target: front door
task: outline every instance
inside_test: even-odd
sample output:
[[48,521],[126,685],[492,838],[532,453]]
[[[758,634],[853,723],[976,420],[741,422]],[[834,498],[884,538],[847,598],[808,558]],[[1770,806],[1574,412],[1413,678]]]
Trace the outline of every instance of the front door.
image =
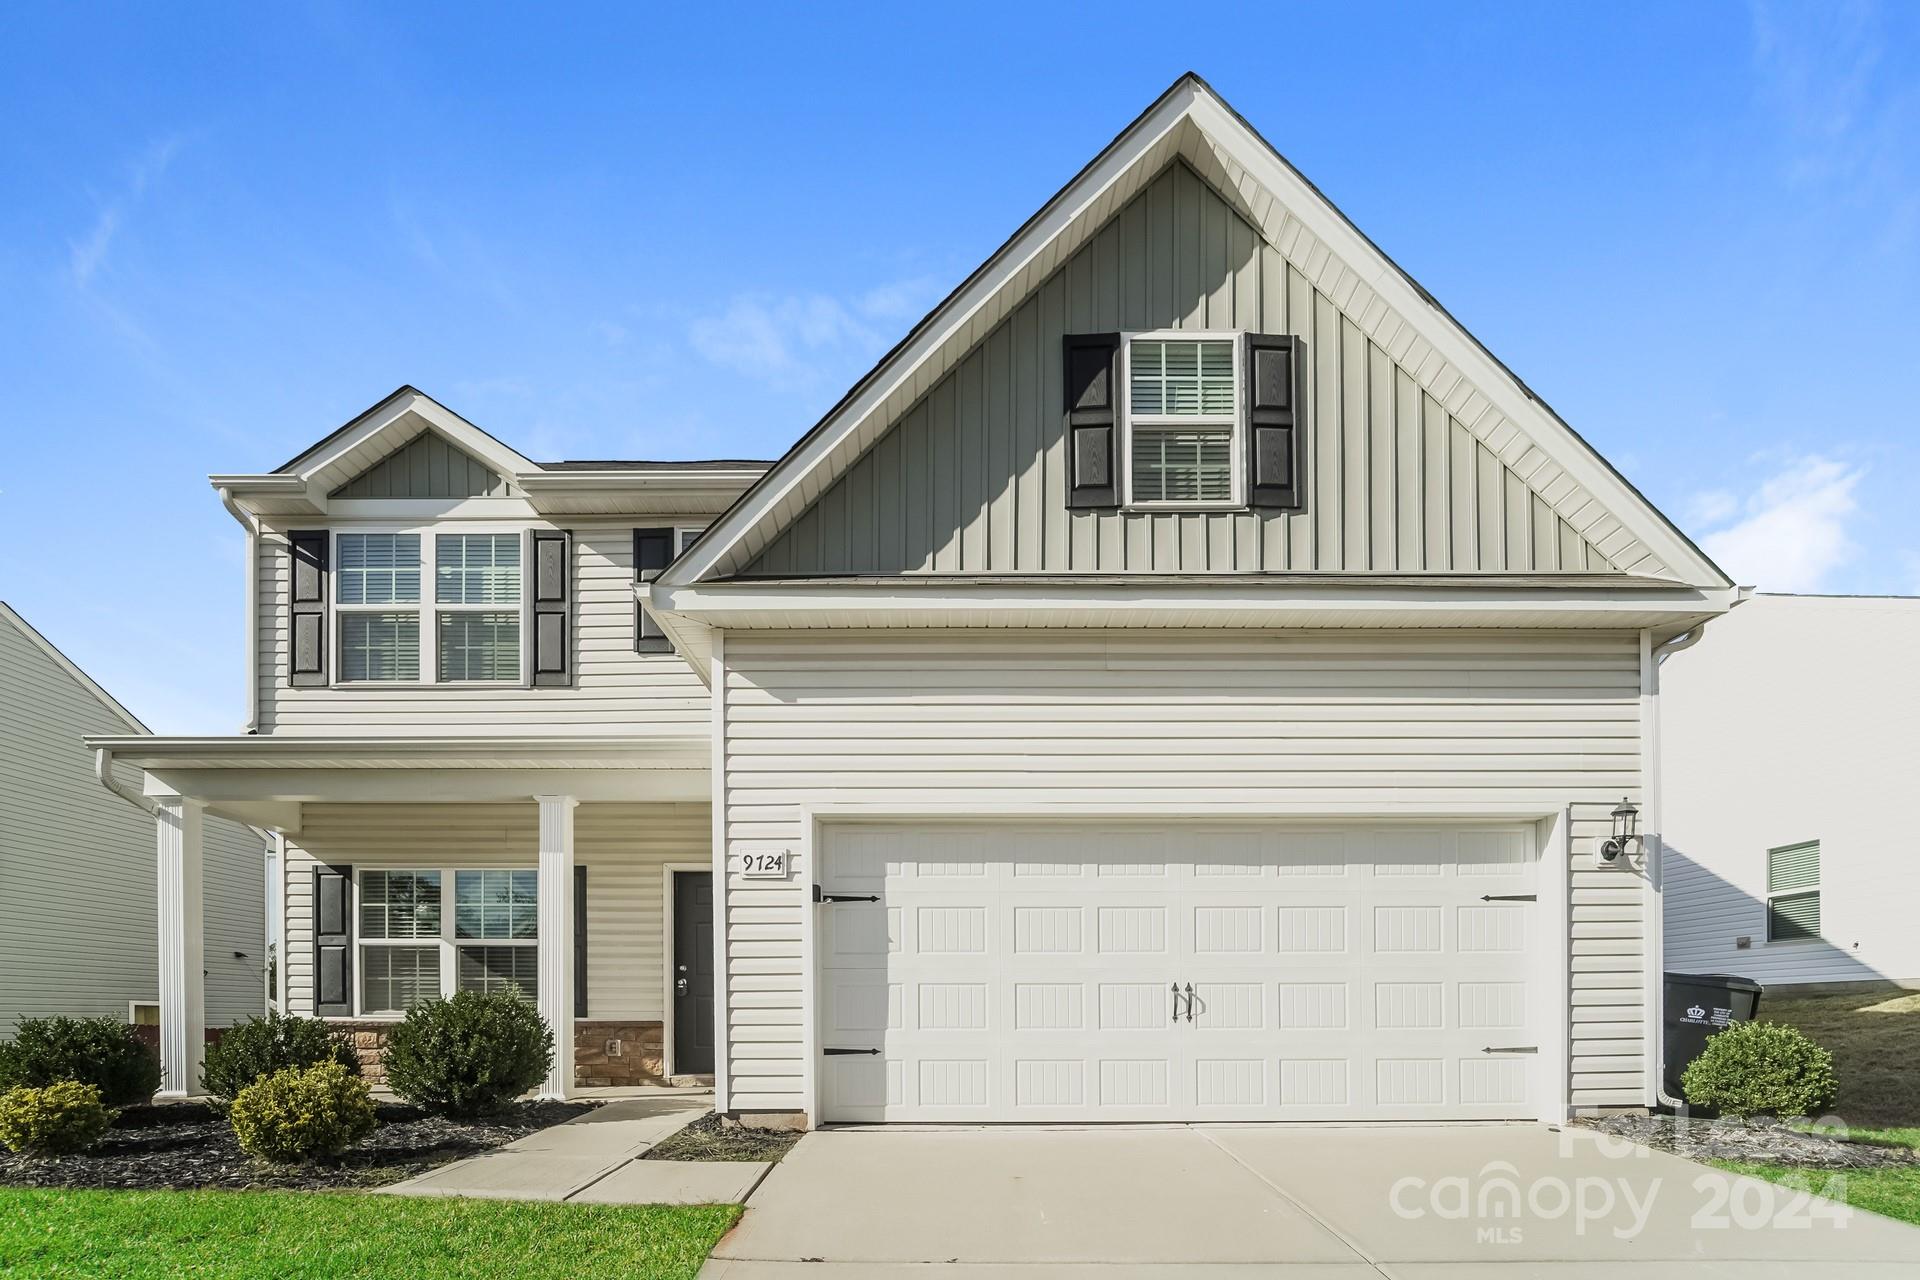
[[678,1074],[711,1074],[714,1069],[714,961],[712,880],[710,872],[673,872],[674,916],[674,1037],[673,1070]]

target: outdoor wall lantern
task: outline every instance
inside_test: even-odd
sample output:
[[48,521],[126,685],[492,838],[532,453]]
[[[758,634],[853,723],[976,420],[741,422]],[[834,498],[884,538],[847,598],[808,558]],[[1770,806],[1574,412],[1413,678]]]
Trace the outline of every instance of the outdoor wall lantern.
[[1622,802],[1611,811],[1612,835],[1599,845],[1598,856],[1602,866],[1618,865],[1627,856],[1641,854],[1644,850],[1644,838],[1635,831],[1639,810],[1624,796]]

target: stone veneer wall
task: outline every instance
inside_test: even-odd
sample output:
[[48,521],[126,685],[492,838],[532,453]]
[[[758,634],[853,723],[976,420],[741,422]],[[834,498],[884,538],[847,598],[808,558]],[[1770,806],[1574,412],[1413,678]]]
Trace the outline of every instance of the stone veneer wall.
[[[574,1082],[577,1087],[620,1086],[663,1083],[663,1026],[662,1022],[576,1021]],[[369,1083],[378,1084],[385,1078],[382,1054],[386,1035],[394,1024],[387,1020],[334,1021],[334,1028],[349,1038],[360,1062],[363,1076]],[[609,1053],[609,1041],[619,1041],[619,1055]]]

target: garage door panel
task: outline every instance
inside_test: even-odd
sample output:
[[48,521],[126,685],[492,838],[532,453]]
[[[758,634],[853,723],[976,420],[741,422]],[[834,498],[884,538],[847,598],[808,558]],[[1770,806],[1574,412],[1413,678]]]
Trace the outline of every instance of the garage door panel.
[[821,1098],[828,1121],[1112,1121],[1504,1118],[1532,1114],[1537,1054],[1485,1052],[1532,1047],[1540,1014],[1530,963],[1535,904],[1484,900],[1531,884],[1532,844],[1525,830],[1459,828],[1174,830],[1099,826],[868,830],[845,860],[831,832],[823,866],[852,866],[860,883],[826,882],[828,892],[877,892],[880,903],[832,903],[822,912],[822,1042],[848,1052],[825,1058]]

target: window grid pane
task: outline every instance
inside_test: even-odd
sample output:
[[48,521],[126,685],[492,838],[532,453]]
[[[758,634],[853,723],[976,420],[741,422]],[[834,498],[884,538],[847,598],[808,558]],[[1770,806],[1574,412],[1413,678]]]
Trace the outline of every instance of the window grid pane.
[[362,938],[379,940],[438,938],[441,930],[441,880],[439,871],[394,871],[363,871],[360,888],[360,921]]
[[1231,460],[1232,436],[1230,428],[1209,429],[1189,428],[1163,429],[1135,426],[1132,430],[1131,472],[1133,501],[1145,502],[1225,502],[1231,498]]
[[1231,416],[1235,411],[1234,376],[1231,340],[1203,341],[1133,341],[1129,354],[1129,413],[1138,416]]
[[532,940],[538,937],[537,873],[529,870],[456,871],[456,909],[455,934],[458,938]]
[[520,615],[512,612],[464,612],[440,613],[438,620],[439,680],[444,681],[517,681],[520,677]]
[[420,621],[417,613],[353,612],[341,614],[341,679],[346,682],[361,681],[417,681],[420,676]]
[[443,604],[518,604],[521,600],[521,537],[517,533],[437,535],[436,544],[436,598]]
[[441,997],[439,947],[395,947],[374,946],[361,948],[362,968],[362,1013],[402,1012],[422,1003]]
[[1820,846],[1818,840],[1768,850],[1768,891],[1773,893],[1814,888],[1819,884],[1819,864]]
[[337,600],[343,604],[375,604],[416,603],[420,601],[421,577],[420,538],[418,534],[381,533],[343,534],[337,535],[338,573]]
[[513,991],[530,1001],[537,1001],[537,948],[530,946],[497,946],[464,946],[459,949],[458,990],[491,993]]

